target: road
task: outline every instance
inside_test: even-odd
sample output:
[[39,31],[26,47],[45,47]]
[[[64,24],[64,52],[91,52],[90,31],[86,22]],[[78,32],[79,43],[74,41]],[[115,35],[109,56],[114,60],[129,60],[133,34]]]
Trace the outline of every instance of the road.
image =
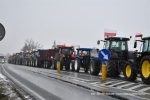
[[0,66],[0,68],[1,72],[16,84],[36,99],[39,100],[90,100],[115,100],[119,99],[124,100],[130,99],[135,100],[146,100],[150,98],[150,86],[142,84],[138,82],[132,83],[134,82],[129,82],[119,79],[109,79],[109,78],[104,82],[100,80],[100,76],[92,76],[88,74],[62,71],[59,75],[56,70],[44,69],[37,68],[24,66],[20,65],[5,64]]

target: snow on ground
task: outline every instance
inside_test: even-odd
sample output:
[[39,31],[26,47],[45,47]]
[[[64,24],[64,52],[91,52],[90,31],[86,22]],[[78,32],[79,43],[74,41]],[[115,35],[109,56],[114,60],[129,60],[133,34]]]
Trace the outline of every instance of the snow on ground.
[[[5,76],[0,73],[0,88],[1,86],[0,90],[1,88],[3,90],[1,94],[2,94],[8,97],[8,100],[22,100],[14,90],[12,86],[9,84],[9,80],[7,80]],[[2,98],[0,98],[0,99],[4,99]]]

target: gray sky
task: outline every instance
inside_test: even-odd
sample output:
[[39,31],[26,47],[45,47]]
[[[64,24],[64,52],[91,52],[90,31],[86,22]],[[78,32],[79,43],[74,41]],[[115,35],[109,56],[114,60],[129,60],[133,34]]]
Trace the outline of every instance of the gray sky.
[[57,43],[66,44],[80,45],[82,47],[93,47],[97,46],[95,42],[99,39],[103,39],[104,34],[104,30],[108,30],[108,29],[117,31],[118,36],[126,36],[133,35],[138,32],[144,33],[144,36],[149,36],[150,30],[150,0],[0,0],[0,22],[5,26],[6,30],[6,35],[4,39],[0,43],[0,53],[6,54],[7,53],[19,52],[23,45],[26,39],[31,38],[36,41],[42,44],[44,48],[51,48],[53,42],[55,39]]

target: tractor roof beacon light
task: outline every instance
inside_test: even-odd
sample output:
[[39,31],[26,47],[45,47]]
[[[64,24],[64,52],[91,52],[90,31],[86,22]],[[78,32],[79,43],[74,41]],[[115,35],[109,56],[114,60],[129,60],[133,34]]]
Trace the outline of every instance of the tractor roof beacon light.
[[0,41],[4,38],[5,34],[5,30],[4,26],[0,23]]

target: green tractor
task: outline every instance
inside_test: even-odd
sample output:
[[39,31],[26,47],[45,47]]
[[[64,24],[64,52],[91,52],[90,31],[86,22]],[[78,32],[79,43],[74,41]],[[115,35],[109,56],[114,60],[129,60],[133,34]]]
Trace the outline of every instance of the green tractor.
[[[150,37],[146,37],[142,38],[142,40],[137,40],[141,42],[142,42],[142,51],[140,52],[135,53],[137,54],[137,59],[138,73],[140,73],[141,78],[143,82],[143,83],[148,84],[150,84]],[[135,41],[134,46],[135,49],[137,46],[137,41]]]
[[[129,51],[128,48],[128,41],[130,40],[129,38],[119,37],[107,37],[109,38],[105,38],[105,40],[101,40],[104,42],[104,48],[109,50],[111,54],[111,59],[106,63],[107,67],[107,76],[110,77],[118,77],[120,75],[121,71],[122,71],[124,75],[127,80],[134,81],[136,78],[137,74],[135,73],[137,73],[136,60],[135,62],[136,56],[136,55],[134,51]],[[93,67],[93,70],[94,68],[96,73],[96,70],[101,68],[101,61],[99,60],[94,60],[94,58],[92,62],[96,63],[95,64],[91,64],[91,67]],[[130,69],[132,70],[129,70]]]

